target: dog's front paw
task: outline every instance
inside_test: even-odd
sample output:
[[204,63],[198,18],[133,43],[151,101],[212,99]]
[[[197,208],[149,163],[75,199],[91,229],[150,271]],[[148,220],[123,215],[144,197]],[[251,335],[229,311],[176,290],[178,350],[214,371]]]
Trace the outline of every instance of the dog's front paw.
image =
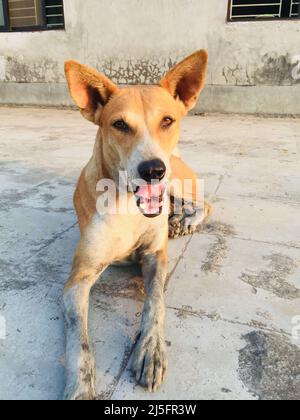
[[81,384],[79,385],[74,387],[73,389],[68,387],[65,391],[64,396],[64,400],[67,401],[87,401],[96,400],[96,393],[94,387],[88,384]]
[[81,400],[96,400],[95,379],[95,362],[93,356],[87,351],[82,352],[78,361],[79,369],[77,365],[72,367],[74,368],[68,371],[67,380],[66,386],[63,399],[68,401]]
[[148,389],[149,392],[156,392],[162,384],[164,380],[167,368],[167,354],[165,342],[161,334],[157,333],[142,335],[138,342],[133,355],[132,370],[135,375],[137,382],[142,386]]

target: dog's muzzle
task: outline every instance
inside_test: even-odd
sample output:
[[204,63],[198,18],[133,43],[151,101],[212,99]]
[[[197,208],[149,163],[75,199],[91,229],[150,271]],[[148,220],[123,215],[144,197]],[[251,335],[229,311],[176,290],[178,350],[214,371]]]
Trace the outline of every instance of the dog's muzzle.
[[164,197],[166,190],[166,183],[158,183],[154,184],[148,184],[144,186],[138,187],[135,193],[137,200],[137,204],[140,210],[144,216],[151,218],[157,217],[162,213],[163,209],[164,201]]
[[167,169],[165,163],[160,159],[152,159],[141,163],[138,168],[138,172],[142,181],[147,185],[143,185],[137,188],[135,195],[137,199],[137,204],[142,213],[147,217],[155,217],[161,214],[163,209],[164,196],[166,189],[166,184],[162,182],[166,174]]

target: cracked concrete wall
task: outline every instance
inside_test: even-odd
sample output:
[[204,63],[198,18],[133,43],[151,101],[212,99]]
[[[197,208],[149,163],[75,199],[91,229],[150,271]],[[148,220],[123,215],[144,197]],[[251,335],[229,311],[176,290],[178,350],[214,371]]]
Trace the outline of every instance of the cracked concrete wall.
[[300,114],[300,42],[300,21],[226,23],[227,0],[123,0],[114,1],[100,0],[86,0],[83,7],[82,0],[64,0],[65,8],[66,31],[58,31],[27,33],[0,33],[0,103],[16,103],[54,105],[71,105],[70,99],[64,82],[63,63],[65,59],[72,58],[96,67],[119,84],[154,83],[181,58],[200,48],[207,48],[211,56],[206,89],[196,110],[203,111],[290,114]]

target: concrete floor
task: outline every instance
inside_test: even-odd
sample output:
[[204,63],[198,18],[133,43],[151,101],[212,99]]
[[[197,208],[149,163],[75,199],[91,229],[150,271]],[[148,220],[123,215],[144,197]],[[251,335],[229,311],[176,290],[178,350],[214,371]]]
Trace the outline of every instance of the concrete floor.
[[[167,309],[166,338],[169,350],[169,375],[161,391],[151,396],[135,385],[128,369],[131,352],[140,321],[143,295],[140,279],[134,269],[110,269],[94,289],[90,313],[92,337],[96,353],[99,397],[110,399],[300,399],[300,341],[296,336],[297,328],[295,316],[300,315],[300,225],[299,221],[300,193],[300,121],[293,119],[266,119],[249,117],[217,116],[190,117],[183,123],[182,153],[205,181],[207,198],[214,204],[214,214],[201,233],[170,242],[170,282],[166,295]],[[79,172],[91,154],[96,128],[71,111],[1,108],[0,113],[0,268],[0,325],[6,320],[7,334],[5,340],[0,339],[0,399],[60,399],[64,386],[64,333],[61,306],[61,294],[79,235],[72,203],[72,195]]]

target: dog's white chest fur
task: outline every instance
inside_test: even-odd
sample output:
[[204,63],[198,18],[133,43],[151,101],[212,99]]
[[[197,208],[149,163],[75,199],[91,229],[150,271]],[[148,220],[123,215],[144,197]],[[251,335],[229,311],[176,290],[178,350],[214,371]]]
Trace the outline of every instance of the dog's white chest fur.
[[[168,233],[168,215],[163,214],[153,219],[149,219],[142,215],[107,215],[105,216],[96,214],[85,235],[86,239],[89,243],[89,248],[94,250],[97,255],[101,248],[101,253],[105,252],[104,260],[111,261],[119,261],[124,259],[131,255],[137,248],[150,247],[152,252],[155,252],[162,247]],[[96,259],[99,256],[95,255]]]

